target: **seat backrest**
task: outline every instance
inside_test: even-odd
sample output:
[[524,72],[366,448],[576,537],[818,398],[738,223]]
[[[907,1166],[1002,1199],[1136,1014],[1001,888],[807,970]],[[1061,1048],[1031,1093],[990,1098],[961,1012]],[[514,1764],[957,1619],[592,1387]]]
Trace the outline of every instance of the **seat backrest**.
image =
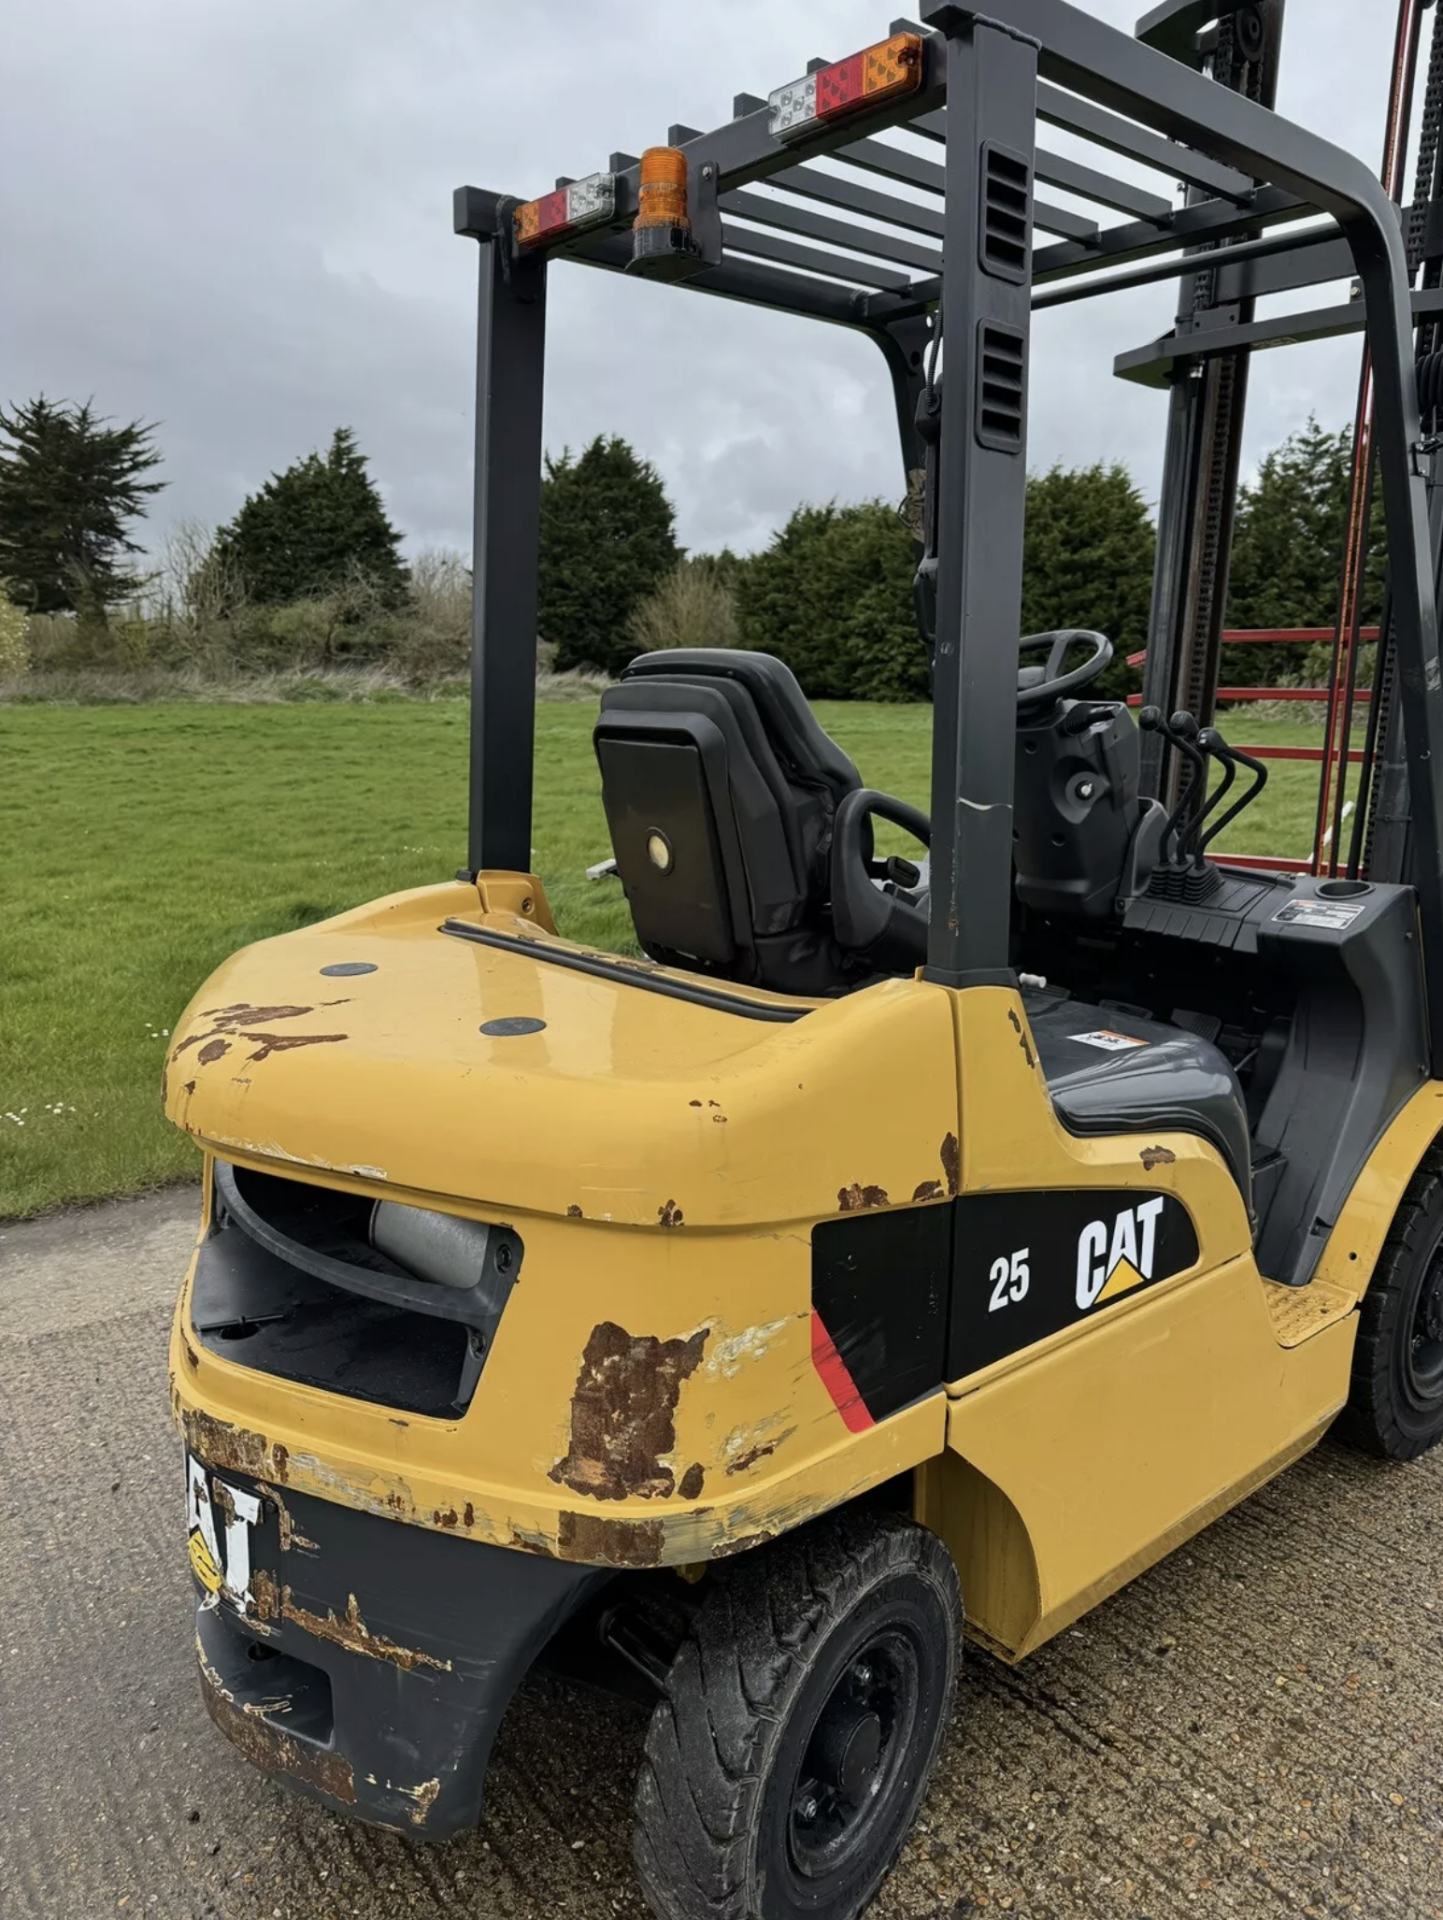
[[827,862],[833,813],[841,795],[862,784],[854,766],[818,725],[790,671],[770,656],[739,651],[690,649],[644,654],[604,696],[594,736],[615,859],[641,944],[650,956],[782,991],[826,993],[846,984],[851,974],[830,936]]

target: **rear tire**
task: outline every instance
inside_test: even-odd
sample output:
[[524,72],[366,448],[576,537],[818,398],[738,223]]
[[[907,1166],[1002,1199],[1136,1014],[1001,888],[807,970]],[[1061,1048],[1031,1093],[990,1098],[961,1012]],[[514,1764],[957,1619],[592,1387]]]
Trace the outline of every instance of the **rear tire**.
[[1414,1459],[1443,1437],[1443,1148],[1435,1147],[1427,1156],[1401,1202],[1361,1305],[1348,1404],[1339,1422],[1339,1432],[1370,1454],[1397,1460]]
[[635,1858],[648,1903],[663,1920],[851,1920],[867,1905],[896,1859],[916,1816],[952,1714],[962,1618],[955,1566],[940,1540],[912,1522],[883,1513],[844,1512],[713,1572],[649,1727],[636,1799]]

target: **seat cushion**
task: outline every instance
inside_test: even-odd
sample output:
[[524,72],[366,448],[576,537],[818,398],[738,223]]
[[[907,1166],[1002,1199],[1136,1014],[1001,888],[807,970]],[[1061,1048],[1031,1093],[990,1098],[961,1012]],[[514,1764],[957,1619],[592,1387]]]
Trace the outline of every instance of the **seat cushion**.
[[1043,992],[1023,995],[1040,1063],[1059,1119],[1069,1131],[1083,1136],[1181,1131],[1200,1135],[1219,1148],[1251,1211],[1250,1136],[1242,1092],[1230,1062],[1216,1046],[1183,1028]]

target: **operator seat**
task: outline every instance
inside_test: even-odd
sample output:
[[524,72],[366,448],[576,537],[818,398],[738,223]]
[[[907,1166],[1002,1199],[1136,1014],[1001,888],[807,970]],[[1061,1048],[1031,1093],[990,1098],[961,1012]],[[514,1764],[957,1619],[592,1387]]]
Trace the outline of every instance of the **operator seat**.
[[791,671],[768,654],[730,649],[676,649],[641,655],[603,696],[594,738],[617,869],[642,947],[652,958],[781,992],[823,996],[845,990],[867,971],[832,938],[828,861],[834,812],[843,796],[862,787],[857,769],[817,723]]

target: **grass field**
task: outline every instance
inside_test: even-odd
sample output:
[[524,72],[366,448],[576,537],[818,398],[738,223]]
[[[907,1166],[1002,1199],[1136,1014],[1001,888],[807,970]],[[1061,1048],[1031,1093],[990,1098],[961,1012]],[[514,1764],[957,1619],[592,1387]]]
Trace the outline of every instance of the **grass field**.
[[[160,1118],[157,1092],[167,1032],[204,976],[234,948],[394,890],[447,879],[464,858],[466,706],[451,704],[295,706],[0,707],[0,1217],[30,1214],[64,1202],[132,1192],[194,1171],[194,1149]],[[607,947],[630,943],[630,921],[615,882],[587,883],[583,869],[610,852],[589,738],[595,707],[581,702],[539,708],[534,853],[563,932]],[[925,805],[930,717],[928,708],[821,704],[818,715],[874,785]],[[1315,768],[1277,765],[1268,793],[1232,836],[1236,851],[1304,853],[1310,841]],[[1251,722],[1229,728],[1238,739],[1317,741],[1316,732]]]

